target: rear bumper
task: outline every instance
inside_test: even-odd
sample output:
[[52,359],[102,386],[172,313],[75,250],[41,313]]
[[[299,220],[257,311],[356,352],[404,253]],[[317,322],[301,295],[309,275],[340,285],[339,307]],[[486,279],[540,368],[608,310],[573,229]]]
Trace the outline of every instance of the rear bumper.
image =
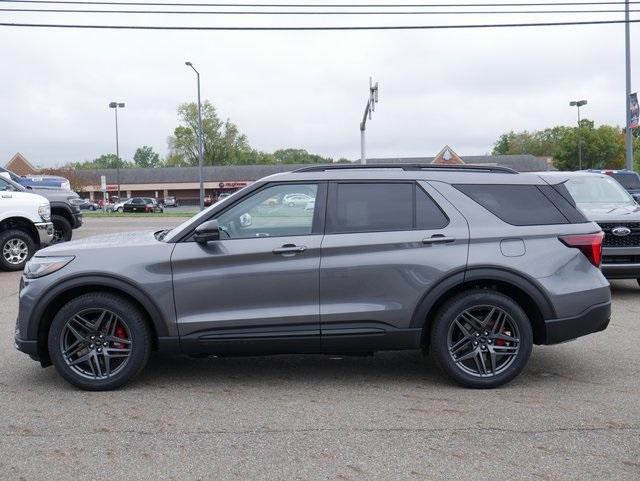
[[39,243],[41,247],[50,244],[53,238],[54,229],[53,227],[53,223],[49,222],[44,222],[40,223],[33,223],[37,231]]
[[545,320],[546,336],[545,344],[554,344],[570,340],[606,329],[609,323],[611,314],[611,301],[604,303],[595,305],[589,308],[579,315],[573,317],[558,319]]

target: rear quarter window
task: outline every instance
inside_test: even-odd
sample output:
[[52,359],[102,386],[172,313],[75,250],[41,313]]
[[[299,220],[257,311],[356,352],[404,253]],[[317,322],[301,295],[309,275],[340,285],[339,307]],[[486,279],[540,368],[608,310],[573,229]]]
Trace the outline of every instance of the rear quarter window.
[[561,224],[567,224],[568,220],[537,185],[519,185],[459,184],[453,186],[459,190],[506,223],[519,226]]

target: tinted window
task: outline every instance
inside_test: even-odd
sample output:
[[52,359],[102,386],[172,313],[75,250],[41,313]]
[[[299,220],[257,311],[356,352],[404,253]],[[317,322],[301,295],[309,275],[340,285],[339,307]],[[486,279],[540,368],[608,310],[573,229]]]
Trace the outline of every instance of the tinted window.
[[330,230],[337,233],[404,230],[411,230],[413,226],[413,193],[414,185],[410,183],[340,183],[335,185],[333,208]]
[[135,198],[130,201],[131,204],[144,204],[144,203],[143,199],[139,198]]
[[421,187],[417,186],[416,189],[416,227],[419,229],[439,229],[445,227],[448,223],[449,220],[439,207],[433,200]]
[[626,189],[633,190],[640,189],[640,177],[638,174],[629,172],[630,173],[615,173],[609,174],[615,179]]
[[468,185],[455,185],[456,188],[468,196],[505,222],[517,226],[534,225],[563,224],[569,222],[543,193],[536,185]]
[[217,218],[222,232],[221,239],[236,239],[241,238],[307,235],[312,233],[313,222],[315,210],[315,200],[318,188],[317,184],[289,184],[269,187],[261,190],[234,205]]
[[0,178],[0,191],[10,191],[14,190],[12,186],[7,182],[4,180]]

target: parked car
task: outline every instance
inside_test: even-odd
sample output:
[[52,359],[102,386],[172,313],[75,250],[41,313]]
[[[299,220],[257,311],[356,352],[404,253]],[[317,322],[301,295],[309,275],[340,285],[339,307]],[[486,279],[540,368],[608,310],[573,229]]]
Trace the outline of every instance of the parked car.
[[124,210],[124,205],[128,203],[133,199],[130,198],[121,198],[123,199],[118,199],[117,201],[107,205],[106,210],[109,212],[123,212]]
[[173,196],[168,196],[164,198],[164,203],[163,203],[165,207],[178,207],[179,205],[177,199]]
[[640,207],[626,190],[611,176],[604,174],[577,172],[550,172],[542,174],[545,178],[553,181],[566,180],[566,186],[580,209],[588,219],[598,223],[604,232],[602,270],[606,277],[612,279],[637,279],[640,286]]
[[[152,349],[196,355],[220,355],[298,353],[370,353],[382,350],[427,349],[448,376],[465,386],[481,388],[497,387],[516,377],[526,365],[534,344],[554,344],[606,329],[612,308],[609,284],[599,269],[603,234],[597,224],[587,220],[575,206],[564,183],[493,166],[377,165],[367,166],[312,166],[268,177],[249,186],[228,202],[218,203],[171,230],[103,236],[54,246],[37,253],[25,267],[24,285],[20,293],[15,345],[45,366],[52,363],[66,380],[82,389],[105,390],[120,387],[142,370]],[[266,199],[298,193],[301,186],[316,198],[314,211],[298,210],[283,217],[281,206],[265,207]]]
[[143,213],[163,212],[163,209],[161,205],[159,205],[155,199],[149,198],[136,197],[125,203],[123,207],[123,212]]
[[27,262],[34,254],[36,250],[47,245],[52,241],[54,229],[51,220],[50,202],[42,196],[24,191],[5,178],[0,175],[0,270],[22,270]]
[[100,209],[101,208],[99,204],[89,199],[80,199],[83,201],[77,205],[82,210],[86,210],[95,211]]
[[11,176],[6,172],[0,172],[0,176],[12,185],[13,188],[22,191],[37,194],[46,198],[50,202],[51,220],[54,226],[54,234],[52,244],[69,241],[72,239],[73,230],[82,226],[83,222],[83,218],[79,206],[82,201],[78,194],[72,191],[58,188],[47,188],[27,186],[26,187],[13,181]]
[[284,196],[282,200],[282,204],[291,207],[302,206],[306,206],[310,202],[315,200],[312,197],[306,194],[295,193],[293,194],[288,194]]
[[21,176],[7,169],[0,167],[0,172],[8,173],[13,181],[25,187],[30,187],[39,189],[46,188],[55,188],[69,191],[71,188],[69,180],[61,176],[45,175],[41,175]]
[[599,173],[611,176],[622,185],[622,187],[626,189],[636,202],[640,203],[640,174],[639,174],[632,170],[624,169],[619,170],[605,169],[590,169],[583,172]]

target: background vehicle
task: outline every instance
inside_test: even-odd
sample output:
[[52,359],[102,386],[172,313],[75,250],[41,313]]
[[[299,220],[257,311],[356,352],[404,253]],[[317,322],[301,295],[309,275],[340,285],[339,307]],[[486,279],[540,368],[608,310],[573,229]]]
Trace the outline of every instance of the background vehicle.
[[48,201],[40,195],[25,192],[0,175],[0,270],[22,270],[27,262],[34,254],[36,250],[50,243],[53,237],[53,225],[51,221],[50,206]]
[[88,199],[82,199],[82,202],[78,204],[78,207],[82,210],[88,210],[93,211],[101,209],[99,204]]
[[131,201],[131,199],[129,198],[122,198],[124,199],[120,199],[113,203],[109,204],[106,208],[108,212],[123,212],[124,210],[124,205]]
[[46,175],[21,176],[0,166],[0,172],[4,172],[10,175],[11,180],[25,187],[31,187],[40,189],[43,188],[54,188],[66,190],[71,190],[71,188],[69,180],[63,177],[58,176]]
[[123,207],[123,212],[137,212],[139,213],[144,212],[148,213],[155,212],[163,212],[162,206],[158,204],[156,200],[151,198],[144,198],[138,197],[136,198],[132,198],[130,201],[125,203]]
[[179,206],[178,202],[174,196],[167,196],[164,200],[163,205],[166,207],[177,207]]
[[567,180],[566,186],[578,206],[588,219],[598,223],[604,232],[602,270],[605,276],[612,279],[637,279],[640,286],[640,207],[622,186],[612,176],[605,174],[578,172],[551,172],[540,175],[556,182],[562,179]]
[[634,171],[625,169],[621,170],[612,170],[608,169],[606,170],[589,170],[589,172],[600,173],[611,176],[622,185],[623,188],[626,189],[636,202],[640,203],[640,175]]
[[40,195],[49,200],[51,212],[51,220],[54,226],[54,234],[52,244],[71,240],[73,230],[82,226],[83,220],[79,205],[83,202],[78,194],[72,191],[58,188],[43,188],[21,185],[13,181],[8,173],[4,172],[0,172],[0,176],[12,185],[14,189]]
[[[46,248],[26,265],[15,339],[16,347],[47,365],[51,362],[66,380],[86,390],[116,389],[142,370],[152,348],[189,354],[368,353],[383,350],[423,349],[430,351],[443,371],[462,385],[478,388],[496,387],[513,379],[525,366],[534,344],[555,344],[607,328],[611,306],[610,287],[599,268],[603,234],[596,224],[585,219],[563,184],[497,167],[397,165],[314,166],[261,179],[226,201],[212,206],[170,231],[110,235]],[[304,192],[316,201],[314,211],[269,206],[266,200]]]
[[296,194],[288,194],[284,196],[282,200],[282,204],[290,207],[301,206],[305,206],[312,201],[314,201],[313,197],[305,194],[294,193]]

